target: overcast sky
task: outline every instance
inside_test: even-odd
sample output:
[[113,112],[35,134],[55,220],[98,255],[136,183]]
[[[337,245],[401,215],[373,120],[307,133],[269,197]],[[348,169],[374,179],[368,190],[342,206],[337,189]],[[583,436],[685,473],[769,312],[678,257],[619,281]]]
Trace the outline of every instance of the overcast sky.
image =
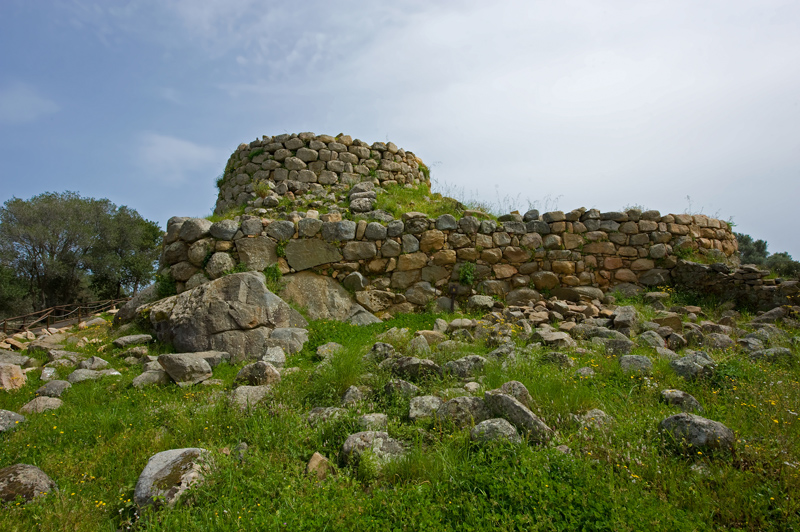
[[737,230],[768,241],[770,252],[787,251],[800,260],[797,208],[800,203],[800,1],[531,1],[274,2],[250,0],[138,0],[95,2],[88,0],[0,0],[0,200],[65,189],[127,205],[163,225],[171,215],[209,215],[216,199],[215,181],[236,145],[267,135],[308,131],[335,135],[342,132],[369,142],[390,140],[421,157],[432,169],[435,190],[526,210],[529,202],[542,209],[596,208],[605,211],[637,205],[667,213],[700,212],[735,222]]

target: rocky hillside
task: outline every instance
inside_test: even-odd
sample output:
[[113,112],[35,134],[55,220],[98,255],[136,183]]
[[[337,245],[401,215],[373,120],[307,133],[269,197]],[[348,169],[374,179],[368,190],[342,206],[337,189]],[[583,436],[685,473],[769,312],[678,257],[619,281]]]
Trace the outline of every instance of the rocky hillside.
[[[127,323],[113,329],[106,314],[71,329],[11,338],[15,351],[0,352],[0,524],[1,530],[421,530],[643,530],[791,530],[800,528],[800,440],[798,436],[800,404],[800,306],[786,305],[759,313],[672,290],[606,294],[590,287],[563,287],[557,296],[532,298],[517,306],[478,294],[467,299],[458,313],[428,312],[350,324],[333,294],[293,308],[268,289],[263,273],[228,274],[172,297],[123,309]],[[319,319],[320,308],[343,313],[335,320]]]

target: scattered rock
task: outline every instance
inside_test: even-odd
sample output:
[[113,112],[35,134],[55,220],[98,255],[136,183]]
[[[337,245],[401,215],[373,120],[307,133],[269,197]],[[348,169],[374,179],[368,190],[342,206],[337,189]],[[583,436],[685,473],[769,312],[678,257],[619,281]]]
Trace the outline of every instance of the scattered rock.
[[12,411],[4,410],[0,409],[0,433],[4,432],[8,432],[16,428],[21,423],[25,422],[25,417],[17,413]]
[[751,360],[756,361],[762,360],[770,363],[781,362],[791,362],[795,357],[790,349],[779,347],[774,348],[764,349],[751,352],[749,356]]
[[105,360],[98,357],[94,356],[82,361],[78,364],[78,368],[81,369],[99,370],[104,369],[110,364]]
[[0,500],[6,502],[13,502],[17,497],[21,497],[26,502],[38,497],[57,490],[55,482],[40,469],[36,466],[24,464],[18,464],[0,469]]
[[380,431],[364,431],[349,436],[343,445],[340,454],[340,461],[345,465],[357,465],[365,452],[370,450],[370,458],[375,461],[375,465],[379,467],[403,455],[404,451],[402,444],[399,441],[389,437],[388,433]]
[[281,376],[277,369],[271,363],[261,361],[246,365],[239,371],[234,380],[236,382],[244,383],[251,386],[262,386],[274,384],[280,382]]
[[384,386],[384,392],[388,397],[397,396],[406,398],[410,398],[416,396],[420,393],[420,389],[412,383],[399,379],[393,379]]
[[334,471],[333,466],[328,459],[316,451],[307,464],[305,472],[308,475],[313,475],[320,481],[324,480],[330,474]]
[[661,392],[660,400],[666,404],[679,406],[684,412],[688,412],[692,411],[701,412],[704,410],[696,398],[684,391],[673,389],[666,389]]
[[67,378],[69,383],[74,384],[89,380],[97,380],[107,376],[121,376],[121,373],[113,369],[101,370],[77,369],[70,374]]
[[436,415],[437,410],[441,407],[444,402],[439,397],[433,396],[421,396],[410,399],[409,418],[412,422],[425,418],[430,418]]
[[652,362],[648,357],[639,355],[626,355],[619,358],[620,366],[624,374],[629,374],[633,373],[643,375],[648,375],[652,373]]
[[162,506],[173,507],[185,491],[203,479],[203,474],[207,466],[210,455],[207,450],[200,448],[184,448],[168,450],[158,453],[151,457],[138,479],[134,492],[134,502],[140,509],[151,505],[157,508]]
[[461,378],[466,378],[474,376],[481,371],[486,363],[486,359],[478,355],[468,355],[459,359],[447,362],[442,368],[445,373],[448,373]]
[[237,387],[230,392],[229,397],[229,401],[231,405],[242,410],[254,407],[259,403],[268,395],[271,390],[270,385],[243,385]]
[[0,390],[6,390],[8,391],[20,389],[26,384],[27,378],[21,367],[15,364],[0,363]]
[[112,342],[114,346],[119,348],[123,348],[136,345],[146,344],[153,341],[153,337],[149,334],[140,334],[134,335],[124,336],[116,339]]
[[388,415],[381,413],[371,413],[359,417],[357,422],[359,427],[366,431],[385,431],[388,426]]
[[556,365],[560,367],[565,368],[573,367],[575,364],[574,360],[566,353],[562,352],[554,351],[546,353],[540,359],[542,363],[547,363]]
[[484,393],[484,400],[491,412],[510,421],[517,428],[527,434],[529,440],[538,443],[545,443],[549,441],[552,435],[552,430],[528,408],[515,398],[499,390],[491,390]]
[[63,404],[61,399],[45,396],[39,396],[24,405],[20,408],[20,413],[28,414],[41,413],[45,411],[59,409]]
[[437,409],[436,414],[437,419],[451,422],[458,427],[467,427],[481,422],[492,417],[489,409],[483,399],[478,397],[467,396],[465,397],[456,397],[444,403]]
[[441,368],[431,360],[417,358],[415,357],[401,357],[395,361],[392,365],[393,372],[398,376],[408,378],[412,380],[417,380],[429,376],[441,376],[442,372]]
[[679,446],[698,451],[732,450],[734,443],[734,435],[733,431],[721,423],[688,413],[681,413],[664,419],[659,425],[659,429],[663,432],[670,435],[675,443]]
[[522,439],[513,425],[504,419],[500,418],[493,418],[481,422],[471,429],[470,434],[470,439],[477,442],[506,441],[513,443],[520,443]]
[[211,377],[213,373],[210,365],[205,359],[192,353],[172,353],[158,356],[158,362],[174,381],[180,386],[184,387],[196,384]]
[[307,420],[310,426],[313,427],[332,421],[346,413],[345,409],[333,407],[315,407],[307,414]]
[[161,369],[153,370],[145,371],[133,379],[132,384],[134,388],[140,389],[147,386],[158,385],[168,385],[173,381],[168,374]]

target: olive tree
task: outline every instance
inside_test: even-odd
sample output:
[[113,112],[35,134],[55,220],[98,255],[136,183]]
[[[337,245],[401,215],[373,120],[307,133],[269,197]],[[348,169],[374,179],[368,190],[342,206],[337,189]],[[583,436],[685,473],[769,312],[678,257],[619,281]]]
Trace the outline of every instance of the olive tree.
[[107,199],[84,198],[73,192],[47,192],[26,200],[11,198],[0,209],[0,260],[28,283],[29,291],[34,307],[41,308],[71,303],[95,297],[92,288],[98,289],[104,295],[120,293],[123,288],[136,287],[149,280],[152,274],[154,257],[160,241],[160,232],[157,225],[142,219],[136,212],[126,207],[118,208]]

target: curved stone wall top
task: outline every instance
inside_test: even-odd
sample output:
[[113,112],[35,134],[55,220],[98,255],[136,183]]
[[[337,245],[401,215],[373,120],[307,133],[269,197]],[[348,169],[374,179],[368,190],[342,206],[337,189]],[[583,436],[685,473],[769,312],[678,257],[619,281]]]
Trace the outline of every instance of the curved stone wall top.
[[430,181],[427,168],[412,152],[399,148],[392,142],[375,142],[370,144],[343,134],[332,136],[306,133],[265,136],[248,144],[241,144],[229,159],[224,172],[218,182],[219,192],[214,212],[219,215],[242,206],[249,207],[248,212],[261,207],[269,208],[275,206],[288,191],[295,195],[327,188],[335,191],[348,189],[351,185],[364,181],[370,181],[375,185],[408,184],[417,185],[424,182],[430,188]]

